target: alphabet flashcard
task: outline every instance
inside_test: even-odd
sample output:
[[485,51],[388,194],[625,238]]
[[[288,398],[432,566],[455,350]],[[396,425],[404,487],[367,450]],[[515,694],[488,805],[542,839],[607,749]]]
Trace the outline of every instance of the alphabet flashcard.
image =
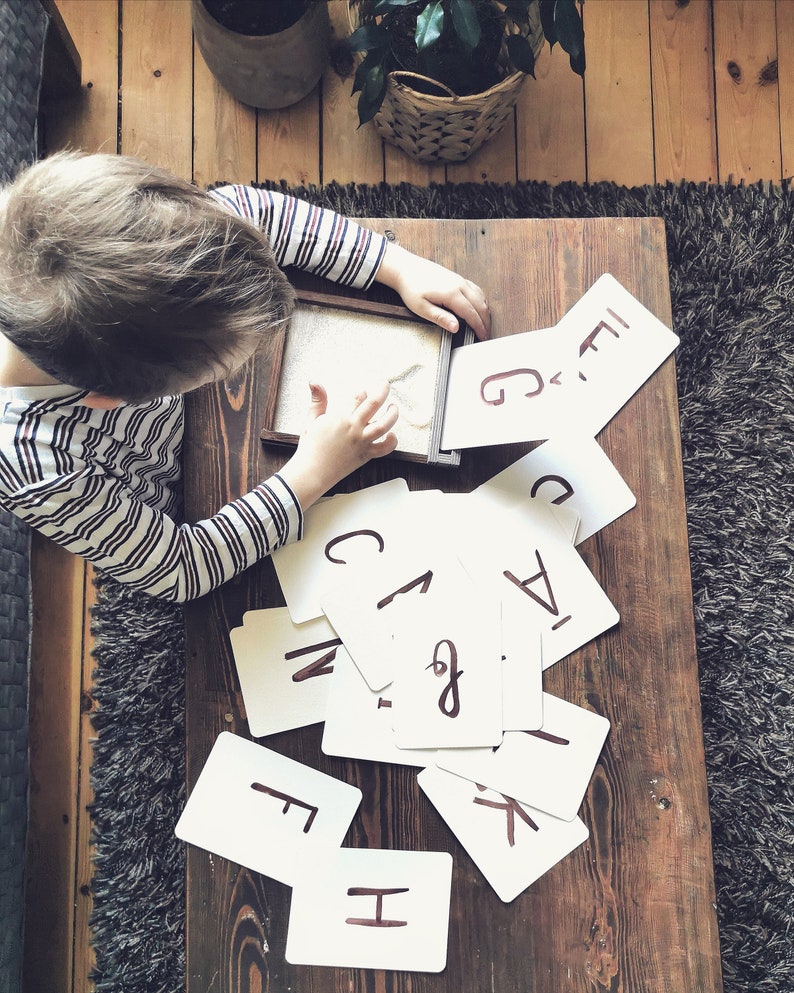
[[345,848],[309,863],[293,890],[286,946],[286,960],[293,964],[388,970],[439,972],[446,968],[452,869],[452,856],[445,852],[403,851]]
[[462,596],[468,593],[471,582],[457,557],[438,542],[438,536],[422,531],[410,517],[405,523],[403,538],[397,550],[367,570],[341,573],[334,587],[326,590],[320,599],[323,610],[372,690],[380,690],[395,679],[400,665],[400,635],[433,612],[435,601],[453,596],[460,590]]
[[619,616],[609,599],[576,550],[570,544],[551,518],[545,505],[531,502],[505,510],[490,523],[488,543],[464,545],[458,552],[464,567],[482,586],[498,593],[507,607],[516,607],[517,617],[523,618],[527,631],[540,631],[542,639],[543,667],[547,668],[617,623]]
[[510,902],[588,838],[590,832],[578,816],[570,821],[563,821],[496,791],[491,790],[436,767],[429,767],[418,773],[417,782],[441,815],[503,902]]
[[592,437],[578,434],[557,436],[545,442],[479,487],[475,492],[481,494],[495,488],[520,500],[543,501],[556,509],[571,509],[578,513],[580,520],[575,542],[579,544],[636,505],[636,498],[601,447]]
[[542,643],[540,632],[528,633],[521,619],[521,613],[512,602],[502,604],[501,618],[502,628],[502,669],[503,701],[502,724],[504,730],[534,730],[540,728],[543,722],[542,661]]
[[665,360],[680,342],[677,336],[609,274],[602,275],[553,328],[527,332],[471,344],[453,351],[441,445],[460,448],[549,439],[559,433],[577,431],[595,436]]
[[329,687],[341,641],[324,616],[297,625],[293,622],[286,606],[245,612],[242,626],[230,630],[230,638],[251,736],[260,737],[324,721]]
[[600,715],[544,692],[542,728],[536,731],[505,733],[503,742],[498,749],[443,750],[437,753],[436,763],[439,767],[507,795],[565,821],[572,821],[577,814],[610,727],[609,721]]
[[501,605],[470,582],[461,569],[463,580],[457,587],[447,587],[428,604],[416,599],[411,626],[404,628],[395,640],[399,658],[393,686],[395,738],[398,746],[405,748],[452,748],[497,745],[502,737]]
[[305,516],[303,540],[278,548],[272,558],[287,606],[295,623],[300,623],[322,615],[320,597],[325,588],[332,588],[344,571],[372,568],[380,556],[390,553],[400,546],[399,535],[405,530],[400,509],[410,494],[405,480],[398,478],[349,494],[341,495],[322,501],[308,510]]
[[393,727],[393,712],[394,704],[390,685],[379,691],[372,691],[345,649],[340,648],[334,668],[334,677],[329,690],[321,750],[324,754],[411,766],[424,767],[435,760],[435,750],[401,749],[395,743]]
[[573,402],[569,396],[579,385],[574,379],[563,381],[557,341],[551,329],[542,329],[474,343],[452,351],[441,442],[442,447],[465,448],[544,439],[551,436],[555,426],[565,417],[566,406]]
[[178,838],[292,886],[301,864],[315,852],[330,853],[339,848],[360,803],[362,794],[359,789],[230,732],[222,732],[218,737],[202,770],[175,829]]
[[594,436],[604,427],[677,347],[679,338],[610,274],[604,273],[555,326],[555,333],[560,347],[560,362],[569,379],[577,382],[576,406],[570,406],[566,417],[569,427]]

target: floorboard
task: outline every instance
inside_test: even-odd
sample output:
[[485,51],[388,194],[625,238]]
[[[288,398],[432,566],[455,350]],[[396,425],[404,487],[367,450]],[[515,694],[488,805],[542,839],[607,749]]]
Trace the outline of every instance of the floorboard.
[[[47,124],[47,149],[67,147],[139,154],[203,185],[220,180],[284,179],[288,184],[474,181],[612,181],[631,184],[658,181],[780,181],[794,174],[794,0],[592,0],[585,7],[589,62],[585,84],[571,72],[559,46],[539,59],[536,78],[527,80],[507,130],[463,165],[422,165],[380,141],[370,125],[358,129],[351,71],[343,76],[330,67],[316,90],[293,108],[267,112],[245,108],[219,88],[193,46],[187,0],[58,0],[58,6],[82,56],[84,77],[81,103]],[[40,578],[35,589],[32,731],[31,846],[26,993],[87,993],[90,989],[90,830],[91,656],[87,621],[92,593],[90,573],[48,542],[34,543],[34,574]],[[348,22],[346,0],[329,0],[336,37],[344,36]],[[50,761],[55,741],[68,745]]]

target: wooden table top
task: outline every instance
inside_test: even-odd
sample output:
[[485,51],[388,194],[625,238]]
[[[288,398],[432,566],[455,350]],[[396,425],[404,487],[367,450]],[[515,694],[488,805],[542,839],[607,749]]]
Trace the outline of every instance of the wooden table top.
[[[722,988],[689,564],[674,358],[670,357],[597,438],[637,497],[637,507],[578,547],[585,561],[621,614],[619,625],[545,672],[544,689],[608,717],[612,726],[580,811],[591,838],[511,903],[501,902],[416,785],[416,769],[324,756],[319,725],[262,739],[265,745],[358,786],[366,797],[345,841],[345,846],[451,851],[454,864],[447,967],[440,975],[292,966],[284,961],[290,888],[188,845],[187,906],[188,993],[212,991],[454,993],[559,993],[570,990],[622,993],[718,993]],[[650,219],[448,221],[395,219],[362,222],[380,231],[391,231],[400,243],[460,271],[484,287],[491,306],[496,336],[553,325],[603,272],[610,272],[666,324],[672,325],[663,221]],[[185,446],[185,483],[188,520],[203,519],[280,467],[288,453],[259,444],[268,368],[258,359],[236,384],[201,390],[189,397]],[[222,589],[187,607],[187,777],[190,791],[220,731],[249,734],[228,635],[246,610],[284,605],[271,561],[265,561]],[[412,487],[467,492],[524,454],[530,446],[512,445],[465,451],[459,469],[411,464],[391,459],[370,463],[338,488],[355,490],[401,474]]]

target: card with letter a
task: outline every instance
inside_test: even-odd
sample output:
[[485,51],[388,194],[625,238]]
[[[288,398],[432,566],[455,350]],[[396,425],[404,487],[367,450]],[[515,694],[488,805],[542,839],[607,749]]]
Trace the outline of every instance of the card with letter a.
[[452,856],[447,852],[401,851],[366,849],[342,849],[308,863],[293,890],[285,956],[289,963],[355,968],[441,972],[446,966],[452,869]]
[[217,739],[175,829],[176,837],[291,886],[303,862],[315,852],[331,852],[340,846],[361,800],[361,790],[230,732],[222,732]]

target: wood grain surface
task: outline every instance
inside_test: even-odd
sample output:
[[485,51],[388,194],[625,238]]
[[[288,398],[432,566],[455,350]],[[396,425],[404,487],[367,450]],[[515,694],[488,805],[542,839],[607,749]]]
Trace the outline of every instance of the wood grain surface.
[[[637,507],[580,547],[585,560],[622,615],[619,626],[546,671],[547,690],[608,717],[613,726],[580,812],[591,833],[590,840],[508,905],[499,900],[416,785],[414,769],[323,756],[319,726],[262,739],[266,745],[360,787],[365,797],[344,844],[352,846],[451,851],[454,869],[447,969],[441,975],[289,966],[284,958],[290,889],[193,847],[188,848],[188,992],[257,990],[305,993],[442,993],[557,993],[563,989],[620,993],[720,991],[721,981],[690,582],[674,362],[670,358],[604,430],[598,438],[639,499]],[[439,258],[487,287],[497,336],[554,324],[602,272],[609,271],[665,322],[671,321],[663,225],[659,219],[556,221],[370,221],[370,227],[391,231],[407,248]],[[246,610],[283,604],[271,563],[267,560],[224,589],[188,606],[188,786],[193,786],[215,738],[222,729],[249,736],[227,634]],[[231,389],[211,388],[190,396],[186,441],[186,494],[190,519],[205,516],[279,467],[284,455],[258,445],[267,369],[255,363]],[[468,491],[523,454],[529,446],[515,445],[464,452],[460,469],[414,466],[387,459],[363,468],[339,488],[352,490],[401,474],[412,487]]]

